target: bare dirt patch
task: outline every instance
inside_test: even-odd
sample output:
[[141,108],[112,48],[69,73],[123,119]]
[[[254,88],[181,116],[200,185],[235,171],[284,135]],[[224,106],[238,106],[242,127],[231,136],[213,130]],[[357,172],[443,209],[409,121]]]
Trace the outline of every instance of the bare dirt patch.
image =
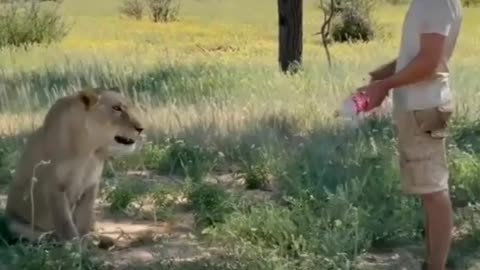
[[155,223],[147,221],[137,221],[125,219],[109,219],[99,220],[96,227],[97,231],[103,236],[107,236],[115,240],[114,245],[107,251],[102,251],[102,256],[106,261],[117,269],[128,269],[133,266],[138,267],[145,266],[158,261],[165,260],[181,261],[188,260],[197,260],[209,256],[208,252],[201,244],[195,235],[194,215],[190,213],[181,213],[176,215],[173,222],[159,222]]
[[422,263],[417,256],[414,256],[412,252],[405,248],[399,248],[390,251],[378,252],[374,252],[368,253],[357,258],[356,269],[361,270],[421,270]]
[[[173,215],[166,220],[155,220],[153,205],[145,204],[136,207],[142,208],[136,210],[134,214],[112,213],[103,200],[99,199],[96,205],[96,222],[95,231],[108,246],[104,246],[99,252],[99,258],[116,269],[138,269],[160,261],[179,262],[203,260],[211,256],[212,248],[201,242],[198,237],[199,233],[195,220],[195,214],[185,206],[185,199],[179,199],[178,204],[174,209]],[[129,173],[128,176],[134,181],[141,181],[147,185],[155,184],[181,186],[182,180],[177,177],[172,177],[153,175],[149,173]],[[238,185],[233,183],[235,178],[229,175],[217,178],[211,178],[210,181],[216,182],[232,192],[240,192]],[[217,182],[218,178],[222,180]]]

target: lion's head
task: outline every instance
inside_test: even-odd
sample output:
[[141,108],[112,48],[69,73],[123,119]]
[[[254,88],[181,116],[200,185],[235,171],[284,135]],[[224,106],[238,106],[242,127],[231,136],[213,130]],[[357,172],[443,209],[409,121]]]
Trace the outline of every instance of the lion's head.
[[95,144],[99,146],[100,150],[104,151],[111,155],[116,155],[124,153],[130,153],[140,148],[140,143],[144,137],[142,131],[145,130],[136,113],[136,107],[124,96],[120,92],[117,88],[103,89],[83,90],[78,94],[86,109],[86,116],[85,120],[88,131],[96,141]]

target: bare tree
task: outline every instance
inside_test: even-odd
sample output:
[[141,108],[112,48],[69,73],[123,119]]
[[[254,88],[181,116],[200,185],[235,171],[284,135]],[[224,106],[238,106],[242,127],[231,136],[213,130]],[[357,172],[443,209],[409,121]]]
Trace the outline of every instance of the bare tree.
[[326,54],[329,66],[331,67],[332,63],[331,59],[331,55],[329,49],[329,44],[330,40],[329,39],[331,27],[331,23],[336,11],[336,5],[335,0],[331,0],[328,2],[330,2],[328,7],[324,5],[324,0],[320,0],[321,8],[323,12],[324,16],[322,26],[321,24],[321,29],[319,33],[321,35],[322,41],[323,46]]
[[302,64],[303,42],[303,0],[278,0],[278,8],[279,40],[279,61],[283,72],[289,71],[294,72],[298,71]]

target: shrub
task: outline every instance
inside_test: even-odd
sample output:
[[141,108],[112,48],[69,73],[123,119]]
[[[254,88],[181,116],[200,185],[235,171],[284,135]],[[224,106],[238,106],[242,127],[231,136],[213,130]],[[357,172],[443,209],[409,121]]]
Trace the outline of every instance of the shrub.
[[[363,229],[359,228],[357,211],[351,207],[344,209],[327,209],[320,214],[327,214],[320,218],[315,215],[315,210],[310,207],[311,203],[292,199],[290,208],[279,206],[274,204],[256,207],[246,211],[238,211],[230,215],[224,223],[203,231],[214,243],[221,243],[224,248],[238,256],[245,257],[259,265],[256,269],[315,269],[316,265],[322,265],[321,269],[345,269],[353,255],[359,250],[368,245],[368,240]],[[339,219],[328,216],[332,213],[337,214]],[[270,259],[265,260],[261,257]]]
[[168,151],[164,148],[157,144],[154,144],[146,146],[142,149],[143,162],[146,168],[150,170],[156,170],[160,173],[164,172],[169,170],[170,166],[171,161],[169,160]]
[[0,11],[0,47],[11,45],[16,46],[26,46],[34,44],[46,43],[46,44],[58,41],[65,37],[68,31],[66,25],[58,13],[56,8],[50,8],[44,7],[33,1],[28,1],[24,2],[11,2],[4,4]]
[[167,22],[176,20],[178,16],[179,7],[178,3],[174,0],[147,0],[147,5],[149,9],[152,19],[155,22]]
[[193,185],[188,193],[188,197],[191,205],[196,212],[196,216],[195,216],[197,224],[204,226],[210,226],[215,224],[224,222],[226,216],[233,211],[233,202],[231,199],[230,194],[226,192],[223,188],[214,184],[206,183],[202,183]]
[[450,152],[451,157],[450,161],[451,175],[451,182],[452,198],[456,206],[465,206],[469,203],[476,203],[480,198],[480,184],[477,180],[480,170],[479,159],[478,155],[472,154],[456,149],[452,149]]
[[116,183],[114,188],[106,192],[106,200],[110,205],[110,210],[114,212],[122,211],[126,210],[131,203],[132,203],[142,195],[146,194],[147,188],[144,184],[138,181],[134,181],[127,179],[121,179]]
[[174,215],[174,209],[176,202],[178,198],[181,194],[181,192],[177,190],[170,186],[166,186],[162,184],[154,189],[151,194],[155,208],[156,219],[166,220]]
[[480,5],[480,0],[462,0],[462,2],[463,6],[468,7],[472,6],[476,6]]
[[264,164],[260,163],[261,164],[255,164],[248,167],[247,166],[247,171],[245,176],[245,180],[246,188],[249,189],[264,189],[268,188],[269,181],[268,176],[268,172],[266,167]]
[[170,143],[166,148],[167,154],[169,158],[166,162],[162,162],[160,168],[168,162],[170,169],[170,173],[180,173],[190,178],[194,182],[198,183],[210,172],[221,157],[219,153],[215,149],[202,147],[198,145],[192,145],[181,140],[177,140]]
[[120,8],[120,13],[128,17],[134,18],[134,19],[138,20],[142,19],[143,15],[144,7],[141,1],[139,0],[123,0],[122,4]]
[[249,242],[255,246],[260,246],[265,249],[275,249],[283,256],[294,256],[302,253],[303,245],[296,250],[291,250],[296,246],[293,242],[296,238],[300,238],[300,233],[296,224],[292,218],[292,213],[289,209],[272,205],[264,205],[266,206],[254,207],[248,213],[236,212],[231,215],[224,224],[210,230],[205,231],[219,240],[223,240],[227,243]]
[[363,1],[353,2],[345,1],[339,8],[338,15],[334,21],[332,27],[332,37],[334,41],[341,42],[352,41],[350,42],[361,41],[368,41],[373,39],[375,34],[374,27],[374,23],[371,18],[371,11],[373,8],[373,1],[364,0]]
[[244,153],[237,153],[236,155],[240,157],[241,166],[241,170],[244,172],[245,188],[250,190],[255,189],[268,190],[271,186],[270,176],[274,175],[274,168],[276,160],[275,161],[277,155],[270,153],[265,147],[261,147],[243,146],[248,148],[244,150],[237,149],[241,151],[247,151]]

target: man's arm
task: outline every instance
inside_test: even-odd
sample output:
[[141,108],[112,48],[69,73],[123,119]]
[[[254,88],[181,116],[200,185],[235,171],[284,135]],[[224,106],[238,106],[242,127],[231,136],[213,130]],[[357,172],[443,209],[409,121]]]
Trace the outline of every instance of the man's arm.
[[446,36],[439,34],[423,34],[421,37],[421,49],[414,59],[403,69],[393,75],[381,80],[375,81],[364,87],[360,87],[357,91],[366,93],[370,99],[369,107],[366,109],[369,111],[374,108],[380,106],[387,95],[390,89],[418,82],[433,75],[442,59],[442,53]]
[[381,80],[382,80],[393,75],[395,72],[397,60],[396,59],[392,61],[385,64],[370,72],[369,71],[369,75],[371,76],[372,81]]
[[458,18],[458,12],[452,8],[448,0],[439,0],[437,1],[420,1],[419,5],[423,5],[423,14],[418,25],[420,36],[420,50],[414,58],[406,67],[392,75],[380,80],[371,82],[369,85],[358,88],[357,91],[366,93],[370,98],[368,111],[380,105],[388,94],[390,89],[419,82],[434,76],[440,63],[444,62],[443,53],[447,37],[453,24]]
[[445,59],[442,59],[447,36],[450,32],[452,26],[457,19],[458,14],[449,0],[437,0],[433,1],[420,1],[423,6],[424,14],[417,16],[422,16],[419,23],[420,41],[420,50],[416,57],[404,69],[393,75],[385,79],[384,83],[389,89],[419,82],[434,75],[438,66]]
[[435,33],[430,33],[426,34],[422,34],[421,39],[420,50],[416,57],[403,69],[396,73],[382,80],[382,84],[388,89],[396,88],[402,86],[419,82],[434,75],[438,66],[442,61],[444,45],[446,38],[444,35]]

